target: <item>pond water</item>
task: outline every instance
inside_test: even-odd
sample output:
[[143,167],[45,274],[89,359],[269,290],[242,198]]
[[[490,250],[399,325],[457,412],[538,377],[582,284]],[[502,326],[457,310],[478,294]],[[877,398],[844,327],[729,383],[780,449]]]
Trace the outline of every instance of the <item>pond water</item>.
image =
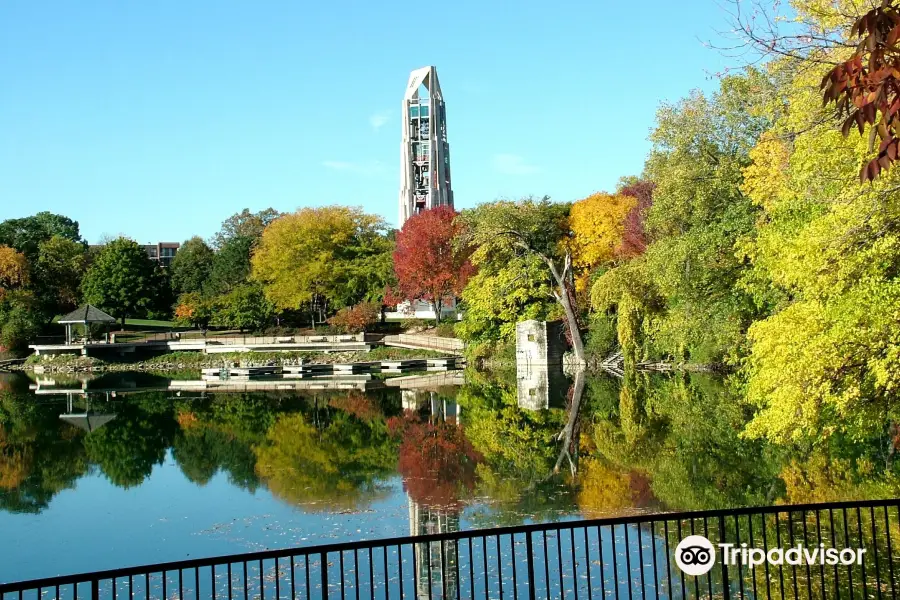
[[[624,381],[598,374],[574,386],[558,373],[517,380],[515,373],[485,374],[472,371],[456,386],[439,377],[387,385],[376,379],[347,390],[268,389],[253,391],[201,391],[194,382],[137,374],[115,374],[88,380],[42,379],[0,374],[0,582],[198,557],[304,545],[648,511],[896,496],[893,458],[894,430],[888,418],[806,447],[777,447],[739,436],[750,410],[726,381],[709,375],[641,376]],[[557,441],[567,429],[571,443]]]

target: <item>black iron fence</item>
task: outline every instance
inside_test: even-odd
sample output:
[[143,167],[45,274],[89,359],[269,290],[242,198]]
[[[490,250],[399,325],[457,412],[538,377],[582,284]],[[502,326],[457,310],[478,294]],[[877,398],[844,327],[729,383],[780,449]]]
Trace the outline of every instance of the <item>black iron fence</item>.
[[[900,535],[899,500],[887,500],[651,515],[533,525],[277,550],[206,559],[197,559],[0,585],[0,600],[155,599],[354,599],[510,599],[514,600],[624,598],[671,599],[695,598],[754,599],[840,599],[895,598],[900,567],[895,549]],[[679,543],[689,535],[703,535],[714,548],[712,568],[698,577],[684,573],[676,560]],[[863,560],[831,564],[829,549],[849,551]],[[792,560],[758,562],[759,553],[778,549]],[[796,562],[788,550],[799,545],[808,553],[818,550],[813,559]],[[695,549],[679,555],[683,563],[707,558]]]

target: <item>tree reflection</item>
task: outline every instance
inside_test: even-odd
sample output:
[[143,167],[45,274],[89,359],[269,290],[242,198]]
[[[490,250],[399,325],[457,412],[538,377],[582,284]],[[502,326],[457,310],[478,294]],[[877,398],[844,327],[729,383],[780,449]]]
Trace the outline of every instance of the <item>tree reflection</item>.
[[51,406],[36,404],[26,390],[8,377],[0,393],[0,509],[11,512],[37,513],[46,508],[53,497],[62,490],[72,488],[77,480],[88,471],[88,463],[82,443],[84,433],[58,420],[59,410]]
[[172,407],[164,392],[141,394],[141,399],[120,403],[116,407],[116,419],[84,437],[84,446],[89,460],[97,464],[105,476],[115,485],[127,489],[141,484],[151,473],[154,466],[162,464],[167,449],[171,446],[176,428]]
[[302,504],[306,509],[323,510],[338,508],[355,508],[380,496],[384,491],[382,483],[396,468],[395,448],[383,419],[376,419],[366,422],[346,412],[319,406],[317,399],[312,414],[281,414],[267,433],[265,441],[255,449],[257,459],[256,472],[274,495],[292,504]]

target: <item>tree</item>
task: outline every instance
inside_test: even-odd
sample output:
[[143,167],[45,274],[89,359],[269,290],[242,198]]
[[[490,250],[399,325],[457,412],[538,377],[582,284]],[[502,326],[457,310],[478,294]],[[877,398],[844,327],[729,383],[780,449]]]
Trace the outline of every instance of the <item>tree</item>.
[[224,221],[219,232],[215,234],[211,245],[219,252],[230,241],[235,238],[246,238],[256,241],[261,237],[265,228],[279,217],[280,213],[271,207],[252,214],[249,209],[245,208],[239,213],[233,215]]
[[416,214],[408,219],[398,234],[393,258],[399,296],[407,300],[429,300],[434,308],[436,323],[440,323],[442,305],[448,300],[455,300],[461,293],[474,269],[469,259],[471,248],[456,244],[462,225],[456,218],[457,214],[450,206],[442,206]]
[[126,238],[118,238],[105,246],[86,272],[82,284],[82,290],[85,301],[106,311],[120,319],[123,329],[127,317],[141,317],[158,305],[160,296],[167,290],[163,290],[160,274],[156,272],[157,267],[147,255],[143,248],[135,242]]
[[217,299],[212,319],[213,323],[218,326],[238,329],[242,331],[259,329],[268,324],[274,315],[274,308],[265,296],[259,284],[249,283],[235,287],[232,291]]
[[651,135],[652,148],[645,165],[644,177],[655,184],[643,228],[647,239],[653,240],[639,257],[602,274],[592,285],[593,310],[616,315],[619,341],[629,362],[645,359],[689,361],[699,363],[738,361],[746,330],[760,309],[739,282],[749,266],[738,251],[739,241],[753,232],[759,210],[742,192],[743,170],[750,162],[750,150],[771,122],[759,102],[770,95],[771,81],[755,70],[723,78],[718,92],[709,97],[697,91],[675,104],[662,106],[657,113],[657,123]]
[[463,318],[457,328],[458,335],[477,349],[478,345],[490,346],[499,343],[510,343],[514,341],[516,322],[529,319],[546,320],[561,317],[561,311],[552,296],[552,283],[547,275],[545,265],[535,256],[525,256],[502,260],[493,260],[487,257],[479,263],[478,270],[469,280],[462,293]]
[[[756,303],[768,309],[748,330],[748,355],[741,370],[747,382],[747,399],[758,409],[745,434],[784,443],[819,443],[872,421],[893,403],[900,380],[896,319],[900,293],[896,265],[900,263],[900,204],[896,195],[900,174],[896,169],[885,170],[864,185],[859,182],[859,161],[868,151],[868,141],[864,137],[842,135],[816,90],[819,74],[814,70],[792,70],[792,79],[785,88],[786,100],[771,131],[761,138],[750,154],[754,162],[745,169],[745,192],[763,214],[754,232],[740,246],[742,257],[751,264],[742,283]],[[775,70],[794,65],[772,65]]]
[[579,291],[584,290],[591,272],[601,265],[612,262],[616,256],[617,249],[622,245],[626,218],[638,204],[635,198],[624,195],[611,195],[603,193],[597,193],[572,204],[569,220],[571,229],[571,240],[573,267],[578,273],[576,283]]
[[6,292],[18,289],[26,286],[29,280],[29,268],[28,261],[24,254],[8,246],[0,246],[0,298]]
[[896,44],[900,39],[900,4],[895,0],[885,0],[850,24],[848,38],[858,38],[858,44],[849,57],[832,68],[825,76],[820,85],[825,103],[833,103],[838,113],[844,120],[841,130],[845,137],[855,125],[862,136],[868,125],[870,134],[869,153],[873,151],[876,138],[881,140],[876,156],[863,165],[859,175],[862,182],[873,180],[883,171],[891,167],[900,153],[900,49]]
[[553,284],[553,296],[563,308],[575,358],[579,363],[584,361],[583,345],[574,302],[573,287],[572,256],[566,243],[569,236],[568,216],[570,205],[551,202],[547,196],[539,200],[528,198],[515,202],[506,200],[482,205],[463,212],[461,216],[467,232],[464,243],[470,243],[477,248],[472,256],[472,262],[477,266],[485,262],[511,260],[516,257],[535,256],[543,263]]
[[210,295],[225,294],[237,286],[246,283],[250,274],[251,266],[250,258],[255,242],[254,238],[243,236],[234,236],[225,241],[215,254],[211,265],[208,282],[203,286],[203,292]]
[[33,343],[36,336],[40,335],[45,319],[44,315],[39,309],[37,299],[28,291],[16,290],[0,296],[0,347],[10,350],[24,350],[29,343]]
[[85,244],[59,235],[55,235],[39,244],[35,281],[36,292],[49,315],[64,313],[77,307],[80,295],[79,287],[87,268],[88,254]]
[[[323,321],[328,310],[354,304],[360,301],[363,290],[357,289],[355,298],[348,295],[348,282],[359,280],[359,269],[371,265],[375,256],[389,254],[391,248],[384,237],[388,227],[381,217],[366,214],[358,207],[331,206],[318,208],[304,208],[295,213],[282,216],[267,227],[252,259],[252,278],[262,284],[266,295],[278,309],[297,310],[306,306]],[[377,269],[368,274],[370,289],[384,289],[387,274]]]
[[617,257],[621,259],[632,259],[644,253],[648,244],[648,240],[645,222],[647,214],[652,204],[653,191],[656,185],[650,181],[637,179],[625,182],[618,191],[618,195],[634,198],[635,202],[625,217],[621,244],[616,250]]
[[328,319],[328,324],[343,332],[357,333],[363,332],[369,327],[377,323],[380,316],[380,306],[373,303],[361,303],[351,307],[346,307],[341,309],[332,317]]
[[211,248],[199,237],[195,236],[182,244],[169,266],[172,289],[178,294],[200,292],[205,284],[209,279],[214,260],[214,254]]
[[205,299],[197,292],[188,292],[180,295],[174,311],[174,319],[180,325],[186,325],[198,327],[206,331],[212,319],[214,310],[212,302]]
[[78,223],[67,217],[44,211],[28,217],[7,220],[0,223],[0,244],[12,247],[21,252],[32,262],[36,261],[40,244],[56,235],[77,242],[81,242]]

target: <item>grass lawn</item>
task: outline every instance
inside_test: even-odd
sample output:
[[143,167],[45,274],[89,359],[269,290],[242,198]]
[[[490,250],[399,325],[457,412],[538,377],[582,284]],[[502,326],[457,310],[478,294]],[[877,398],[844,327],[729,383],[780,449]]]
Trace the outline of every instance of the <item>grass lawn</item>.
[[147,327],[170,328],[174,328],[175,326],[174,322],[161,320],[137,319],[125,319],[126,326]]

